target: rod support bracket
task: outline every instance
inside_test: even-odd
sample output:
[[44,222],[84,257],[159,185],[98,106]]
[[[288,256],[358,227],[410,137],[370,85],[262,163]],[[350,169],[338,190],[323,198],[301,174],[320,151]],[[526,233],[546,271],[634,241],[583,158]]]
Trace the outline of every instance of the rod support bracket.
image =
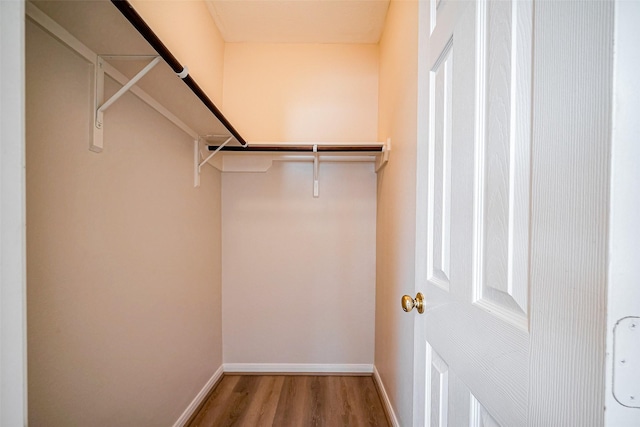
[[219,146],[207,157],[200,162],[200,140],[207,136],[199,136],[194,142],[194,187],[197,188],[200,186],[200,180],[201,168],[220,151],[220,150],[234,139],[234,136],[224,136],[228,138]]
[[386,142],[383,146],[381,154],[379,155],[375,165],[375,172],[377,173],[388,164],[391,147],[391,138],[387,138]]
[[[151,56],[152,60],[147,65],[125,84],[113,95],[105,102],[104,99],[104,57],[97,55],[94,77],[94,87],[95,91],[94,96],[94,121],[93,132],[90,150],[98,153],[103,151],[103,136],[104,120],[103,113],[125,93],[130,89],[155,66],[163,59],[159,56]],[[145,58],[145,56],[109,56],[106,58],[117,59],[138,59]]]
[[313,148],[314,157],[313,176],[313,197],[318,199],[319,195],[319,164],[318,145],[314,143]]

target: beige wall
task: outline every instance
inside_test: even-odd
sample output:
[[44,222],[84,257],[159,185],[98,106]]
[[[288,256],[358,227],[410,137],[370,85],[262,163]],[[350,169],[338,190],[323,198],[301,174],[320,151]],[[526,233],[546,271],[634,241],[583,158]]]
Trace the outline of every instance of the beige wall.
[[[223,322],[225,363],[332,364],[372,364],[374,330],[376,177],[372,164],[320,164],[320,198],[312,198],[313,163],[302,163],[277,163],[266,173],[223,174]],[[231,44],[225,48],[224,112],[248,141],[287,142],[371,142],[377,139],[378,50],[376,45],[304,44]]]
[[137,11],[183,66],[187,66],[190,74],[209,97],[218,107],[222,105],[222,88],[225,44],[204,1],[198,0],[179,1],[171,0],[132,0],[131,2]]
[[[205,34],[210,18],[203,2],[134,2],[136,8],[215,102],[249,141],[368,142],[393,138],[393,159],[379,178],[377,196],[372,165],[321,164],[319,200],[312,197],[311,163],[280,163],[264,174],[220,174],[206,167],[201,190],[190,189],[192,175],[190,139],[128,94],[108,111],[105,121],[120,124],[105,128],[105,153],[98,155],[87,151],[89,68],[70,53],[32,28],[29,32],[28,83],[29,321],[30,417],[33,425],[113,425],[167,424],[174,421],[222,361],[220,184],[224,193],[224,330],[226,363],[371,364],[374,359],[402,425],[411,422],[412,321],[398,309],[399,296],[413,289],[416,67],[417,2],[393,2],[381,45],[288,45],[224,44],[218,33]],[[200,36],[202,45],[189,44]]]
[[378,49],[376,45],[320,44],[277,44],[227,43],[225,51],[224,89],[224,112],[247,141],[262,142],[304,141],[309,142],[371,142],[377,140],[376,130],[377,122]]
[[348,365],[373,363],[374,336],[376,176],[371,163],[320,163],[319,198],[313,198],[313,163],[275,162],[267,173],[223,173],[223,211],[223,317],[224,363],[263,364],[311,364]]
[[418,1],[392,1],[388,11],[385,29],[380,45],[380,94],[378,135],[381,140],[391,137],[392,143],[392,155],[389,163],[378,176],[377,248],[376,307],[376,334],[375,365],[380,374],[401,426],[412,424],[413,347],[413,330],[414,314],[406,314],[400,309],[400,297],[414,292],[415,208],[415,184],[416,164],[418,24]]
[[[91,66],[27,20],[27,227],[29,420],[31,426],[129,426],[172,425],[221,364],[220,173],[205,167],[200,189],[193,189],[192,140],[132,95],[127,93],[105,113],[105,151],[99,155],[89,151]],[[116,86],[109,80],[107,90],[113,91]]]

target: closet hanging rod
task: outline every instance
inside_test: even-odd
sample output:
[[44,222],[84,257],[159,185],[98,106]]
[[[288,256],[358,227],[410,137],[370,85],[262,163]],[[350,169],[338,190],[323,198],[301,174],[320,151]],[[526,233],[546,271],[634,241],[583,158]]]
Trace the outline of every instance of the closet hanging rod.
[[[218,146],[208,146],[208,151],[214,151],[216,150],[223,151],[263,152],[314,152],[314,144],[310,145],[256,145],[244,147],[232,146],[225,146],[221,148]],[[355,146],[337,145],[317,145],[317,152],[382,152],[384,147],[381,145],[359,145]]]
[[241,145],[246,147],[247,143],[195,81],[188,73],[188,69],[183,66],[151,29],[139,14],[135,10],[128,0],[111,0],[112,3],[122,14],[147,41],[171,68],[225,127]]

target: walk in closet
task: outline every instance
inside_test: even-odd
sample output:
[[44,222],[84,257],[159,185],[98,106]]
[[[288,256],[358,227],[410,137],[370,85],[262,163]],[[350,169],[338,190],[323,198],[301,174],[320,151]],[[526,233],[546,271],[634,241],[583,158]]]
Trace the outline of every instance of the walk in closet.
[[[346,419],[355,412],[369,416],[384,409],[389,425],[637,426],[637,306],[637,262],[628,256],[638,244],[634,193],[640,179],[634,164],[638,84],[639,6],[627,1],[217,0],[9,0],[0,2],[0,235],[0,386],[0,424],[15,426],[186,426],[203,404],[202,419],[256,419],[257,407],[279,420]],[[263,399],[261,405],[229,405],[229,417],[217,417],[216,383],[236,402]],[[368,376],[356,411],[343,397],[356,389],[344,376]],[[290,412],[278,403],[282,402],[305,402]],[[323,383],[319,376],[338,374]]]
[[391,140],[378,137],[378,44],[278,44],[224,43],[204,2],[178,2],[38,1],[26,3],[28,364],[29,416],[32,425],[183,425],[223,372],[284,372],[373,374],[375,322],[377,178],[390,160]]

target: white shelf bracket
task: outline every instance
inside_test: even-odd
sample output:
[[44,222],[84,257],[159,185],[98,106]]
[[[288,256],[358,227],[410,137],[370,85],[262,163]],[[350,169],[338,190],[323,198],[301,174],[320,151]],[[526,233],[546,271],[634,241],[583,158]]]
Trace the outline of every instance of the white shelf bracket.
[[103,129],[102,116],[99,121],[97,111],[104,100],[104,60],[98,55],[96,61],[94,68],[94,105],[92,113],[93,118],[92,137],[89,149],[94,152],[99,153],[103,151]]
[[221,150],[225,146],[235,138],[230,136],[211,153],[210,155],[200,162],[200,152],[199,145],[201,137],[194,141],[194,187],[197,188],[200,186],[200,180],[201,168]]
[[391,149],[391,138],[387,138],[387,140],[383,147],[382,152],[379,157],[376,161],[375,168],[375,172],[377,173],[384,167],[385,167],[389,160],[389,157]]
[[319,197],[319,177],[318,179],[319,171],[319,163],[318,148],[317,144],[314,144],[313,149],[314,156],[313,175],[313,195],[314,199]]
[[[98,153],[103,150],[103,112],[107,109],[125,93],[130,89],[156,65],[161,61],[161,57],[157,56],[131,79],[126,83],[113,95],[103,104],[104,94],[104,58],[98,55],[95,70],[94,82],[95,88],[95,100],[96,108],[94,116],[94,121],[93,136],[90,150]],[[132,59],[138,59],[141,57],[128,57]],[[120,57],[112,56],[109,58],[118,58]],[[128,58],[123,56],[123,59]]]
[[194,188],[199,188],[200,186],[200,178],[199,157],[200,153],[199,146],[199,138],[195,140],[194,141]]

